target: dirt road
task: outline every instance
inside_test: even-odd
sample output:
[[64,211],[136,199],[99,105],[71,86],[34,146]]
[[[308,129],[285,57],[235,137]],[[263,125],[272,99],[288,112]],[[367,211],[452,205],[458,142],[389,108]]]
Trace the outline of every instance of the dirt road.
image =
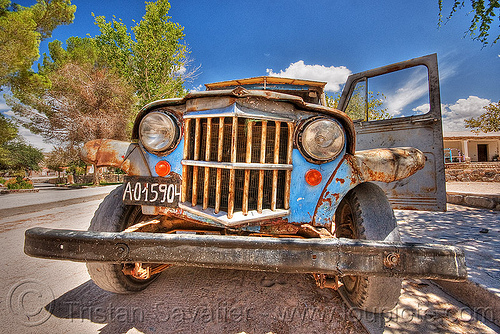
[[307,333],[317,332],[328,333],[364,333],[364,329],[348,310],[337,293],[316,288],[314,281],[309,275],[290,275],[254,272],[192,268],[170,268],[145,291],[132,295],[116,295],[105,292],[90,281],[84,264],[31,258],[23,254],[22,248],[25,229],[35,226],[59,228],[86,229],[99,201],[85,203],[0,219],[0,241],[3,257],[3,273],[0,315],[3,333],[31,332],[36,333],[219,333]]
[[[0,218],[0,244],[2,255],[2,276],[0,302],[0,319],[3,333],[248,333],[362,333],[366,332],[354,313],[350,312],[335,291],[318,289],[310,275],[294,275],[240,271],[174,267],[166,271],[145,291],[132,295],[115,295],[103,291],[90,281],[84,264],[31,258],[24,255],[22,248],[25,230],[30,227],[38,226],[58,228],[86,229],[99,201],[92,201],[26,214]],[[393,313],[375,319],[375,331],[378,323],[382,320],[386,332],[450,332],[484,333],[495,332],[466,312],[467,308],[446,296],[436,287],[426,281],[407,281],[400,305]]]

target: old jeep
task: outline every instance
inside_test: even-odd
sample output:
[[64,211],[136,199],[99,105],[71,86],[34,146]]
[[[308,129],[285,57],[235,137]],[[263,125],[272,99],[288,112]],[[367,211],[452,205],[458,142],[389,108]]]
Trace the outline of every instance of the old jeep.
[[[170,265],[178,265],[313,274],[320,287],[337,288],[350,305],[371,312],[383,312],[393,308],[398,302],[403,277],[457,280],[466,279],[465,257],[460,247],[401,243],[393,208],[443,210],[446,204],[445,193],[439,88],[436,54],[352,75],[348,79],[339,103],[339,110],[324,106],[324,83],[272,77],[261,77],[208,84],[205,92],[193,92],[182,98],[161,100],[146,105],[137,116],[133,129],[132,141],[97,140],[86,143],[83,154],[85,160],[98,166],[116,166],[127,172],[125,182],[106,197],[96,212],[87,231],[60,230],[36,228],[26,230],[25,251],[30,256],[86,262],[91,278],[100,288],[117,293],[128,293],[143,290]],[[421,115],[383,120],[354,122],[345,114],[357,83],[365,83],[371,77],[422,65],[427,69],[430,111]]]

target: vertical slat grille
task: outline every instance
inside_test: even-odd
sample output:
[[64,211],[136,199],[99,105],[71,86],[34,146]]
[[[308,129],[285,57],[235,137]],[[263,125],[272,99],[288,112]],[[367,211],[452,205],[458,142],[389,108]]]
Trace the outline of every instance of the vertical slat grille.
[[[267,120],[260,120],[241,117],[217,117],[213,118],[198,118],[185,120],[185,133],[184,160],[219,163],[274,164],[286,165],[292,165],[293,133],[293,123]],[[236,212],[241,212],[246,216],[249,211],[256,210],[260,213],[265,209],[275,210],[289,208],[289,199],[291,176],[291,171],[286,169],[278,169],[272,170],[217,168],[212,165],[207,167],[183,165],[183,175],[182,202],[189,202],[193,206],[201,204],[203,209],[213,208],[215,213],[225,212],[230,220]]]
[[[210,168],[206,167],[204,169],[204,183],[203,204],[203,208],[204,210],[208,208],[209,192]],[[211,147],[211,129],[212,119],[208,117],[207,122],[207,127],[205,145],[205,161],[209,161],[210,157]]]

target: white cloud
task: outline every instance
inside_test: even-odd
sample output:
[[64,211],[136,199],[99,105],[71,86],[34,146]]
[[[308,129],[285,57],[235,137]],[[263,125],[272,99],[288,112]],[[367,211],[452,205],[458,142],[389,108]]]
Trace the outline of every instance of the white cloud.
[[[422,66],[420,66],[413,69],[406,82],[398,89],[392,93],[386,93],[386,99],[385,106],[390,114],[394,116],[400,115],[406,106],[416,101],[424,96],[428,95],[429,88],[428,83],[428,76],[427,69]],[[440,82],[442,83],[449,77],[455,73],[455,65],[445,64],[441,66],[440,75]],[[412,109],[420,113],[426,113],[429,109],[429,104],[425,104]],[[425,106],[427,106],[427,111],[425,111]]]
[[205,90],[204,87],[204,85],[202,84],[199,85],[195,87],[192,87],[189,92],[191,93],[192,92],[200,92]]
[[49,152],[53,150],[54,146],[50,143],[46,143],[43,138],[39,135],[34,134],[29,130],[23,127],[19,127],[19,133],[24,139],[27,143],[35,147],[44,151],[45,152]]
[[183,65],[181,65],[181,66],[174,74],[177,76],[182,76],[187,72],[187,68]]
[[10,118],[15,116],[14,112],[12,110],[8,110],[1,113],[5,114],[4,115]]
[[429,103],[425,103],[425,104],[419,106],[412,109],[412,110],[416,112],[416,114],[423,114],[427,113],[430,109],[430,105]]
[[387,94],[386,104],[387,110],[391,115],[399,115],[406,106],[424,96],[428,91],[428,82],[427,73],[423,71],[418,71],[413,73],[402,87],[398,89],[393,93]]
[[[45,142],[43,138],[39,135],[33,134],[30,130],[23,127],[19,125],[18,130],[19,135],[29,144],[33,146],[46,152],[50,152],[54,147],[53,145]],[[2,114],[8,118],[15,118],[15,114],[5,102],[4,98],[0,98],[0,110]]]
[[266,69],[266,71],[269,76],[293,78],[296,79],[302,79],[327,82],[325,90],[331,92],[336,92],[340,90],[340,86],[346,82],[347,78],[352,72],[344,66],[337,67],[333,66],[328,67],[323,65],[307,65],[301,60],[289,65],[289,67],[278,72],[274,72],[273,69]]
[[466,99],[461,99],[457,100],[454,104],[442,104],[443,125],[444,131],[466,131],[464,119],[478,116],[485,112],[483,107],[491,103],[491,100],[477,97],[478,96],[470,96]]

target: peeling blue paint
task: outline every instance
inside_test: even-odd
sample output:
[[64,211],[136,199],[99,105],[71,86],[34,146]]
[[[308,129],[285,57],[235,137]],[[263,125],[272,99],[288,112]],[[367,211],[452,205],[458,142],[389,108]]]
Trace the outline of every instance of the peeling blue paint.
[[[291,214],[287,217],[290,222],[296,222],[307,223],[311,222],[320,196],[331,174],[342,159],[342,158],[345,153],[345,149],[334,161],[320,165],[309,163],[296,148],[292,153],[293,165],[290,195],[290,208]],[[322,180],[320,184],[314,187],[307,184],[305,180],[305,173],[311,169],[315,169],[321,172],[322,176]]]
[[155,170],[155,166],[159,161],[164,160],[168,162],[171,166],[171,171],[172,171],[182,176],[182,168],[181,161],[183,157],[184,138],[182,138],[179,143],[175,150],[166,156],[158,156],[149,152],[145,152],[145,156],[148,162],[149,167],[153,177],[154,176],[157,177],[158,175]]
[[331,181],[324,189],[323,196],[319,199],[319,203],[314,218],[314,225],[326,227],[331,225],[336,210],[340,202],[347,193],[354,187],[359,184],[359,180],[354,175],[352,168],[347,159],[344,159],[337,170],[334,175],[331,175]]

